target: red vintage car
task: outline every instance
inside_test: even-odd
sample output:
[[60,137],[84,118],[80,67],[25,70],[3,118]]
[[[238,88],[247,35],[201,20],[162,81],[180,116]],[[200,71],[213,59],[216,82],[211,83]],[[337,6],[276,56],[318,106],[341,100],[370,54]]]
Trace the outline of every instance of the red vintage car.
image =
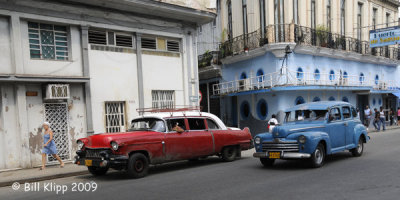
[[209,113],[189,111],[191,112],[162,112],[143,115],[132,120],[130,128],[127,132],[97,134],[77,140],[79,150],[76,152],[75,163],[79,165],[84,165],[88,167],[89,172],[95,175],[103,175],[111,168],[121,170],[125,169],[131,177],[138,178],[146,176],[150,165],[182,160],[194,160],[208,156],[217,155],[221,157],[223,161],[231,161],[240,156],[242,150],[253,148],[252,137],[248,128],[240,129],[226,127],[222,121],[214,115]]

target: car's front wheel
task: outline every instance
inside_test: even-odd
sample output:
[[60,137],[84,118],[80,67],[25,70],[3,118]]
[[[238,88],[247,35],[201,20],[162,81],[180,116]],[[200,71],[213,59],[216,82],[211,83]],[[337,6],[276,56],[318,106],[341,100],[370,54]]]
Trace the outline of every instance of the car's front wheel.
[[324,164],[326,153],[325,155],[325,150],[324,145],[320,143],[317,147],[314,152],[311,156],[311,163],[312,167],[317,168],[322,167]]
[[133,153],[129,158],[127,169],[127,172],[130,177],[135,178],[141,178],[147,175],[148,174],[149,166],[149,161],[147,157],[144,154],[140,153]]
[[96,176],[100,176],[106,174],[109,168],[107,167],[103,167],[105,168],[91,166],[89,168],[88,166],[88,171],[92,174]]
[[363,153],[364,147],[364,141],[362,137],[361,136],[359,140],[356,148],[352,149],[351,150],[352,155],[356,157],[360,157]]
[[260,161],[264,167],[272,167],[275,161],[275,159],[264,158],[260,158]]

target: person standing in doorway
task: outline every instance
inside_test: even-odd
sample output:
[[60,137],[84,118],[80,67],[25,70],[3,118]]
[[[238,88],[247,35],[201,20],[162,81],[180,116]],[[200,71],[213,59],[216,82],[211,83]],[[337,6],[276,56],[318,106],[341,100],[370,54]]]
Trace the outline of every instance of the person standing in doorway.
[[45,168],[46,160],[46,156],[50,154],[60,162],[60,167],[63,168],[64,166],[64,164],[61,159],[57,154],[57,150],[56,145],[53,138],[53,132],[50,128],[50,123],[48,122],[44,122],[42,128],[43,126],[44,132],[44,137],[43,143],[44,141],[42,152],[42,165],[40,168],[40,170],[44,170]]
[[386,129],[386,121],[385,114],[383,108],[384,107],[380,107],[380,116],[379,114],[380,118],[380,122],[384,132]]
[[376,130],[376,131],[380,131],[380,113],[375,107],[374,109],[374,117],[373,124]]
[[390,125],[391,127],[394,123],[395,125],[395,119],[394,112],[391,108],[389,112],[389,117]]
[[370,125],[371,116],[372,114],[370,109],[368,105],[367,105],[364,111],[364,124],[366,127],[368,132],[369,123]]

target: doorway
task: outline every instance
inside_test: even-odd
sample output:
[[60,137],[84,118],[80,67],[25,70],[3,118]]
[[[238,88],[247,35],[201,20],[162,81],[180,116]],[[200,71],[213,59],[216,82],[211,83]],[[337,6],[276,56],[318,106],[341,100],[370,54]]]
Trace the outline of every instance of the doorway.
[[360,116],[360,120],[361,118],[363,122],[364,116],[364,110],[367,105],[369,106],[369,95],[357,95],[357,107],[359,110]]
[[[71,156],[71,150],[70,139],[68,133],[68,108],[67,103],[44,103],[45,111],[45,121],[49,122],[51,126],[50,126],[53,133],[53,138],[57,148],[59,157],[63,160],[70,160]],[[48,154],[48,162],[56,161],[57,159]]]

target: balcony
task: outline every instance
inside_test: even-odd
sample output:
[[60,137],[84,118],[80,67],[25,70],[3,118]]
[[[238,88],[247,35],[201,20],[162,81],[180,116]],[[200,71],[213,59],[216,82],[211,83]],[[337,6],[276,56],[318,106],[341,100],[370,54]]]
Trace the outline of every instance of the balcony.
[[329,49],[338,50],[344,52],[352,52],[357,54],[370,56],[378,58],[385,58],[396,61],[400,60],[400,53],[398,47],[385,47],[369,48],[369,41],[363,41],[342,35],[301,26],[293,24],[279,24],[277,25],[269,25],[263,30],[259,30],[243,35],[239,36],[220,44],[220,57],[224,58],[241,54],[262,47],[267,44],[286,43],[293,43],[307,47],[323,47]]
[[279,90],[280,87],[297,86],[292,89],[297,90],[301,87],[307,88],[307,86],[314,87],[316,90],[329,88],[347,90],[363,90],[392,91],[399,90],[399,88],[396,84],[395,80],[386,80],[388,81],[375,80],[374,78],[362,76],[344,75],[338,75],[339,73],[332,74],[300,72],[292,71],[284,69],[282,72],[276,72],[259,76],[251,77],[246,79],[224,82],[213,85],[213,95],[227,95],[235,93],[250,91]]

